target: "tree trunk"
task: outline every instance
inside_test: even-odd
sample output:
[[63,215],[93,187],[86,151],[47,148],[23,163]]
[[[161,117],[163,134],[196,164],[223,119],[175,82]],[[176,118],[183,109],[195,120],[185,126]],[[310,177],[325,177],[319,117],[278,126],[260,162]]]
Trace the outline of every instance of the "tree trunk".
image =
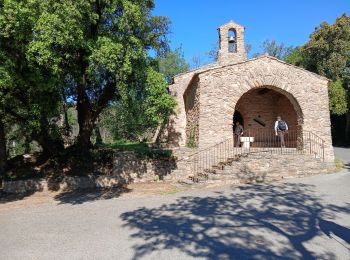
[[4,122],[0,119],[0,179],[4,176],[7,159],[6,139],[6,138]]
[[103,142],[100,130],[98,126],[96,126],[95,129],[96,141],[96,145],[101,145]]
[[[64,150],[64,144],[63,140],[59,137],[51,134],[50,128],[50,123],[49,123],[45,114],[41,114],[40,127],[40,131],[36,132],[32,132],[31,139],[37,141],[42,148],[43,150],[43,154],[47,156],[57,155]],[[56,125],[52,126],[51,127],[55,127]]]
[[83,83],[78,85],[78,90],[77,109],[79,129],[78,140],[77,139],[78,150],[85,152],[89,150],[92,146],[91,140],[90,140],[93,130],[95,126],[95,120],[90,102],[87,95],[85,91],[85,76],[83,76]]
[[157,127],[152,139],[152,143],[156,143],[158,141],[160,133],[162,129],[162,123],[160,123]]
[[160,140],[162,136],[164,133],[164,128],[166,127],[167,123],[167,121],[162,120],[159,124],[154,135],[152,139],[152,142],[155,143],[159,144],[161,140]]
[[92,146],[91,140],[90,140],[92,133],[96,126],[96,121],[99,115],[109,102],[115,94],[115,82],[113,81],[106,85],[93,107],[86,92],[87,80],[87,75],[86,71],[88,64],[83,60],[84,54],[83,50],[80,56],[80,60],[82,76],[81,81],[77,86],[77,110],[78,116],[79,132],[77,140],[78,151],[79,150],[82,152],[87,152]]

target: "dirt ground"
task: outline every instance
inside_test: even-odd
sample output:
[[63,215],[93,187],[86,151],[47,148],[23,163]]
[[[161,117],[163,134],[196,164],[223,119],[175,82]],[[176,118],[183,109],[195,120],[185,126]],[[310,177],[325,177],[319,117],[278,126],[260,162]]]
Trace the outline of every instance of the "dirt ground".
[[170,195],[184,190],[185,189],[168,183],[156,182],[151,182],[147,183],[133,183],[121,188],[107,189],[90,189],[75,191],[49,191],[37,192],[30,194],[14,194],[12,195],[0,193],[0,212],[21,208],[26,208],[33,207],[44,204],[60,204],[64,201],[75,201],[88,199],[92,201],[99,200],[111,199],[119,197],[143,197],[159,195]]

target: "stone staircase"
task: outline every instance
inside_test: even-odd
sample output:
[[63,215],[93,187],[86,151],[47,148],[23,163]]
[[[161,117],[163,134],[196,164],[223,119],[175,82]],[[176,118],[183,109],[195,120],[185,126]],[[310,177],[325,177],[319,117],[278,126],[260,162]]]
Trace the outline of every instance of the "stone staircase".
[[192,185],[225,185],[249,183],[258,183],[267,182],[285,179],[302,177],[324,173],[326,173],[332,170],[323,160],[307,154],[273,154],[269,151],[261,151],[259,152],[238,154],[221,162],[202,172],[192,173],[188,175],[186,179],[179,181],[183,184]]

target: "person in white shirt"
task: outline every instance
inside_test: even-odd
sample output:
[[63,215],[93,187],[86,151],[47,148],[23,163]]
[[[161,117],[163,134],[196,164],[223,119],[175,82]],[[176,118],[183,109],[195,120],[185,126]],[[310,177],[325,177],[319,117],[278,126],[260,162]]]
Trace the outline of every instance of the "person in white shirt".
[[288,126],[286,122],[282,120],[280,116],[278,116],[274,127],[276,137],[277,136],[279,136],[281,145],[281,147],[285,147],[285,143],[284,136],[287,132],[288,130]]

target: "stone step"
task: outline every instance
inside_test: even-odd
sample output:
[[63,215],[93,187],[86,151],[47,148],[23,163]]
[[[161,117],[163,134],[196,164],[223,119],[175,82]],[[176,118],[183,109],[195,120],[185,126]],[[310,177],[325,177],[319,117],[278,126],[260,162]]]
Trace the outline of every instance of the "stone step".
[[284,154],[280,155],[276,154],[271,154],[270,151],[260,151],[259,153],[245,154],[247,153],[237,154],[236,156],[228,158],[222,161],[198,174],[193,174],[190,178],[193,183],[209,183],[232,182],[239,182],[246,183],[278,180],[312,175],[319,173],[325,173],[329,171],[329,167],[325,163],[323,169],[321,160],[313,157],[300,154]]
[[223,165],[214,165],[213,164],[212,169],[219,170],[223,170],[225,166]]

